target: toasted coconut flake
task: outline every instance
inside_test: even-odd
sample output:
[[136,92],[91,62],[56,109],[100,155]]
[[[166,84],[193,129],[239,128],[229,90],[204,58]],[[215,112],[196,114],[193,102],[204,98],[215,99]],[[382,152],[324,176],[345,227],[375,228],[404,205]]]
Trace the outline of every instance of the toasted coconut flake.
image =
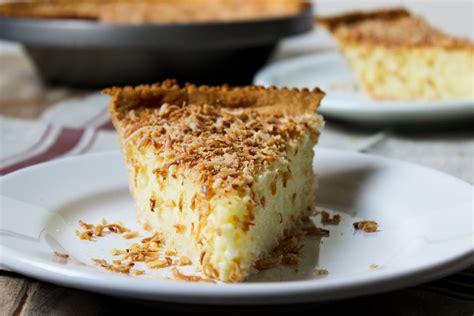
[[128,228],[124,227],[122,223],[118,222],[117,223],[109,224],[106,227],[108,230],[114,233],[118,233],[120,234],[131,231]]
[[150,198],[149,201],[149,207],[151,212],[154,212],[155,211],[156,199],[152,198]]
[[353,223],[353,226],[355,230],[359,230],[364,232],[369,233],[377,232],[378,226],[377,222],[369,220],[363,220],[365,221],[361,221]]
[[286,254],[291,253],[297,254],[300,250],[301,249],[301,245],[299,245],[299,241],[297,237],[295,236],[291,236],[282,240],[278,246],[274,248],[273,252],[272,253],[277,256]]
[[103,233],[104,226],[101,224],[100,224],[96,226],[93,231],[95,232],[93,233],[97,236],[103,236],[102,232]]
[[82,240],[87,240],[91,241],[95,240],[93,238],[94,234],[92,229],[89,229],[85,231],[81,233],[80,232],[79,238]]
[[263,270],[275,267],[279,265],[282,261],[282,256],[278,256],[276,257],[270,258],[257,260],[255,263],[255,268],[258,270]]
[[330,232],[327,230],[313,226],[311,227],[307,227],[303,228],[303,232],[307,235],[312,236],[325,237],[329,237]]
[[114,248],[111,250],[111,254],[114,256],[121,255],[126,253],[125,251]]
[[144,274],[146,272],[143,270],[139,270],[133,269],[135,270],[131,270],[130,273],[131,274],[135,276]]
[[172,260],[170,257],[167,257],[163,258],[159,258],[155,260],[151,261],[147,263],[148,268],[153,269],[159,269],[171,266],[172,264]]
[[134,263],[132,262],[128,262],[130,263],[123,264],[119,261],[115,260],[113,264],[109,264],[105,259],[94,259],[93,257],[92,261],[96,264],[102,267],[107,270],[111,271],[125,274],[129,274],[132,270]]
[[79,225],[83,228],[87,230],[95,228],[94,227],[94,225],[83,222],[85,221],[79,220]]
[[146,223],[143,225],[144,230],[148,231],[152,231],[152,228],[150,224]]
[[369,270],[370,269],[374,270],[379,268],[380,267],[376,264],[370,264],[369,266]]
[[305,216],[301,218],[302,223],[306,223],[305,224],[310,222],[312,220],[307,216]]
[[327,269],[319,268],[315,268],[314,271],[315,275],[318,276],[327,276],[329,273]]
[[93,258],[92,261],[98,265],[107,265],[107,263],[105,259],[97,259]]
[[67,259],[69,258],[69,254],[65,253],[63,253],[55,251],[54,253],[55,255],[56,256],[62,259]]
[[186,226],[181,224],[175,224],[174,226],[176,230],[176,233],[181,234],[185,232],[186,228]]
[[296,265],[300,262],[298,256],[303,248],[305,244],[299,244],[304,235],[299,229],[290,235],[287,233],[282,241],[281,240],[278,246],[274,248],[270,255],[270,257],[258,260],[254,265],[257,270],[262,270],[274,267],[282,263],[289,265]]
[[191,265],[192,263],[191,259],[186,256],[182,256],[173,263],[179,266]]
[[137,232],[129,232],[131,233],[127,233],[122,236],[126,239],[130,239],[134,238],[139,237],[139,233]]
[[167,256],[176,256],[177,254],[175,250],[168,250],[163,253]]
[[81,240],[87,240],[91,241],[94,240],[94,237],[101,237],[105,235],[103,233],[106,228],[109,232],[119,233],[123,233],[131,231],[128,228],[124,227],[123,223],[119,222],[112,224],[108,224],[106,220],[102,219],[100,224],[95,226],[92,224],[87,223],[79,219],[79,225],[86,230],[82,232],[76,230],[75,233]]
[[172,268],[172,272],[175,279],[177,280],[189,282],[198,282],[217,283],[213,280],[208,278],[200,277],[202,276],[190,275],[186,275],[181,272],[176,268]]
[[331,217],[329,213],[325,211],[322,211],[321,214],[321,223],[324,225],[339,225],[341,218],[342,217],[338,214],[336,214]]
[[289,254],[285,254],[282,258],[282,263],[289,265],[298,265],[299,261],[299,259],[297,255],[292,253],[287,253]]
[[141,243],[147,243],[152,242],[161,244],[163,242],[164,238],[162,234],[160,233],[154,233],[152,236],[144,238],[141,241]]
[[162,235],[159,233],[155,233],[154,235],[147,237],[143,238],[140,242],[131,244],[129,248],[125,250],[112,250],[114,254],[118,255],[122,255],[122,258],[126,260],[130,260],[133,262],[147,262],[147,263],[155,261],[161,257],[159,252],[163,246]]

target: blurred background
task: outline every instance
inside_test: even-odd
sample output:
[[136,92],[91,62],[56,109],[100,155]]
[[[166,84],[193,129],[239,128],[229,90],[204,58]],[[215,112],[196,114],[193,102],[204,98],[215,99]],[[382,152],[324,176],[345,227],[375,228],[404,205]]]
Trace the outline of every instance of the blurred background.
[[[474,40],[474,6],[472,1],[466,0],[455,0],[451,1],[443,0],[374,0],[370,1],[322,0],[311,0],[315,5],[315,14],[324,16],[329,15],[335,15],[354,10],[372,10],[382,8],[405,7],[411,12],[424,18],[432,25],[452,35]],[[316,27],[312,32],[298,38],[289,40],[283,43],[289,47],[298,51],[303,46],[309,50],[328,49],[335,48],[335,43],[332,37],[326,32]]]
[[[29,71],[31,76],[20,79],[36,84],[39,76],[51,83],[69,84],[73,88],[100,88],[113,84],[133,84],[161,80],[170,77],[199,83],[216,84],[226,82],[232,84],[249,84],[256,71],[266,63],[285,58],[335,49],[335,42],[327,32],[316,26],[311,30],[312,26],[307,14],[300,17],[277,22],[247,23],[243,22],[239,25],[220,27],[192,24],[185,26],[168,25],[152,28],[137,24],[132,27],[125,25],[108,26],[71,23],[27,25],[3,24],[0,33],[0,49],[3,74],[0,83],[2,90],[17,84],[16,78]],[[371,1],[313,0],[313,14],[332,15],[354,10],[367,10],[402,6],[427,19],[429,23],[452,35],[473,39],[473,2],[468,0],[445,1],[437,0],[395,1],[383,0]],[[25,43],[23,51],[17,41]]]

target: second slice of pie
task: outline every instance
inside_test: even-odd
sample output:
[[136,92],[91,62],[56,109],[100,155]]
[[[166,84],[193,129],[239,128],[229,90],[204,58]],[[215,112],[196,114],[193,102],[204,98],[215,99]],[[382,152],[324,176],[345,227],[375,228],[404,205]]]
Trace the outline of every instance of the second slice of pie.
[[190,258],[194,265],[207,276],[227,282],[243,281],[253,270],[256,261],[267,256],[278,243],[293,230],[301,219],[310,215],[314,206],[313,146],[317,143],[323,122],[316,110],[324,93],[319,90],[291,90],[250,86],[241,88],[196,86],[192,85],[180,86],[173,81],[166,81],[160,84],[108,89],[104,92],[113,96],[110,108],[127,166],[131,192],[136,202],[139,222],[149,230],[163,233],[167,248]]
[[392,100],[435,100],[472,99],[474,95],[474,44],[469,41],[453,37],[438,30],[429,24],[425,19],[411,14],[406,9],[390,9],[365,12],[354,12],[336,16],[319,18],[319,23],[334,35],[343,54],[357,77],[362,87],[375,99]]

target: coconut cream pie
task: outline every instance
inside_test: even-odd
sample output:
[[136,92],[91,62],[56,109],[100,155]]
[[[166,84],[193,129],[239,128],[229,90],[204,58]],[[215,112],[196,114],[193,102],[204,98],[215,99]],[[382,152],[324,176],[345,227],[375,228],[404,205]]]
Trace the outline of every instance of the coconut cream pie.
[[0,15],[19,17],[40,18],[88,19],[106,23],[129,23],[133,24],[150,23],[190,23],[236,21],[277,18],[295,15],[308,6],[305,2],[296,0],[144,0],[140,1],[128,0],[85,0],[81,1],[71,0],[45,0],[41,1],[13,1],[0,4]]
[[315,176],[313,172],[313,148],[318,139],[324,120],[315,112],[324,94],[317,88],[311,91],[268,88],[253,86],[234,88],[226,86],[214,87],[189,85],[179,86],[175,81],[169,80],[162,83],[133,87],[111,88],[104,91],[112,97],[110,108],[114,125],[117,129],[128,172],[131,193],[136,202],[138,221],[148,230],[162,233],[167,247],[180,255],[190,258],[194,265],[207,276],[227,282],[243,281],[254,269],[255,263],[266,256],[305,218],[313,212]]

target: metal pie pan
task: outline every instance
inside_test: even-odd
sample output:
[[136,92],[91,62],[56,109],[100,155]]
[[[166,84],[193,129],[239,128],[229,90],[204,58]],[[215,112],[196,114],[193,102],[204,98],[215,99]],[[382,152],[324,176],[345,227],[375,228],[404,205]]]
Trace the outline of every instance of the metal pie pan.
[[41,77],[50,83],[58,83],[86,87],[96,87],[118,84],[133,84],[160,80],[170,77],[183,81],[213,84],[223,83],[240,84],[250,83],[253,75],[266,61],[280,40],[285,37],[300,34],[313,29],[313,16],[312,9],[309,5],[298,14],[287,17],[246,21],[184,24],[145,24],[141,25],[119,24],[108,24],[85,20],[41,19],[0,17],[0,39],[22,43],[26,51],[32,59]]

